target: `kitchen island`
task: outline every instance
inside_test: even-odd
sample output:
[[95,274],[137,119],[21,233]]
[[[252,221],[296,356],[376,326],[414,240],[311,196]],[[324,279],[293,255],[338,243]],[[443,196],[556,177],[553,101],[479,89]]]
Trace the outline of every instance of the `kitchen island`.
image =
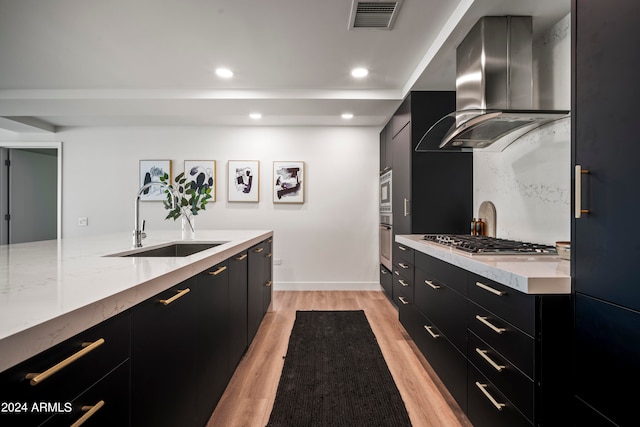
[[[39,242],[0,246],[0,355],[0,372],[118,314],[232,256],[257,244],[273,235],[272,231],[258,230],[198,230],[195,241],[222,243],[217,246],[186,257],[157,258],[108,256],[131,250],[131,234],[126,232]],[[180,240],[180,231],[154,231],[142,243],[148,248]]]

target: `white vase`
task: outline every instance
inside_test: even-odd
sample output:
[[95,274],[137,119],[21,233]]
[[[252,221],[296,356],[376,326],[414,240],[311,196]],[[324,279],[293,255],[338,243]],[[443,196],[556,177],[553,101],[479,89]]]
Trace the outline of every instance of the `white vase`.
[[182,240],[195,240],[195,218],[193,214],[189,213],[187,215],[183,214],[181,217],[181,222]]

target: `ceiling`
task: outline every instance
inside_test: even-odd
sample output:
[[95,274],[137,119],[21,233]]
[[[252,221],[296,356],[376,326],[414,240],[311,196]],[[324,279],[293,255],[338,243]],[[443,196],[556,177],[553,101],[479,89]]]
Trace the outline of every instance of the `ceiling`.
[[[392,29],[348,28],[353,0],[0,0],[0,128],[15,132],[52,131],[75,126],[237,125],[296,126],[383,126],[410,90],[455,90],[455,48],[479,17],[487,15],[533,15],[534,36],[543,32],[570,12],[570,0],[403,0]],[[370,74],[365,79],[353,79],[349,71],[357,66],[369,68]],[[222,65],[235,71],[231,79],[220,79],[213,71]],[[262,118],[256,121],[248,117],[251,112],[261,112]],[[339,117],[346,111],[355,115],[350,121]]]

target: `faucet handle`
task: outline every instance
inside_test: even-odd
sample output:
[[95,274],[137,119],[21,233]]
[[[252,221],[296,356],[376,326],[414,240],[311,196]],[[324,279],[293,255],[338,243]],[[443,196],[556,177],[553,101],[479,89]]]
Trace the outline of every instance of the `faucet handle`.
[[142,224],[141,230],[144,231],[145,229],[146,220],[143,219]]

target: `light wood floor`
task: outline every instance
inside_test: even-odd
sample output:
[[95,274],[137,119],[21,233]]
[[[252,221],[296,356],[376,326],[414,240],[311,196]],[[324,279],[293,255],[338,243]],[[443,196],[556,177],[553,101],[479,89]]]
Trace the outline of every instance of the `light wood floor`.
[[336,292],[320,291],[274,291],[271,310],[267,313],[252,344],[241,361],[207,426],[212,427],[263,427],[267,424],[275,396],[295,316],[295,310],[364,310],[405,404],[414,427],[429,427],[472,426],[451,397],[399,322],[397,311],[382,292],[369,291],[363,292],[340,291]]

